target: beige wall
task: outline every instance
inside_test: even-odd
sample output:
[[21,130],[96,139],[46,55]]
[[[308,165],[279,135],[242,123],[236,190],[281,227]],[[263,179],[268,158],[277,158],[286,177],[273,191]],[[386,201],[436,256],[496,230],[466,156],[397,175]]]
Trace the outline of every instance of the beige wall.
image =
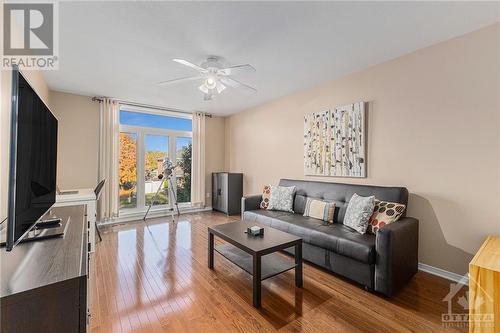
[[[408,214],[420,218],[420,262],[461,274],[466,272],[469,260],[488,234],[500,234],[500,138],[499,134],[500,116],[500,23],[486,28],[407,55],[303,92],[290,95],[262,106],[233,115],[226,120],[226,166],[232,171],[244,172],[244,193],[259,193],[264,184],[276,184],[281,177],[338,182],[405,186],[411,191]],[[323,177],[305,177],[303,171],[303,118],[305,114],[357,101],[368,101],[368,178],[362,179]]]
[[[1,75],[0,88],[1,92],[0,111],[0,120],[1,124],[0,129],[0,159],[1,163],[0,168],[0,219],[3,220],[7,215],[8,180],[9,168],[9,155],[10,133],[11,98],[12,80],[12,71],[2,70]],[[40,71],[26,71],[22,73],[46,104],[50,106],[49,101],[49,89]]]
[[[55,91],[51,91],[50,96],[52,110],[59,120],[58,174],[57,181],[60,188],[64,189],[94,187],[97,181],[98,149],[99,121],[99,104],[91,101],[90,97]],[[224,147],[225,143],[224,134],[224,118],[218,117],[206,119],[206,193],[211,193],[211,172],[224,170]],[[207,205],[211,205],[211,198],[206,198]]]
[[57,182],[59,189],[92,188],[96,186],[98,179],[98,151],[99,129],[99,103],[93,102],[90,97],[55,91],[50,91],[50,98],[53,112],[59,120],[58,139]]
[[205,192],[210,194],[210,197],[206,197],[206,205],[211,206],[211,176],[212,172],[224,171],[225,145],[225,118],[219,117],[213,117],[211,118],[207,118],[206,125],[206,160],[205,167],[206,171]]

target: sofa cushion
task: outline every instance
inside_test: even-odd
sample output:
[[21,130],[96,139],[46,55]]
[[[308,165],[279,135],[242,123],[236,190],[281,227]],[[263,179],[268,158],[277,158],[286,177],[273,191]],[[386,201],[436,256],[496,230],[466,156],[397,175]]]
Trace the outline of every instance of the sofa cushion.
[[[282,231],[301,237],[305,243],[320,247],[361,262],[371,264],[375,263],[375,235],[371,234],[367,234],[361,235],[354,230],[341,224],[333,223],[335,224],[326,225],[320,220],[296,214],[281,212],[275,212],[263,210],[244,211],[244,218],[250,220],[256,221]],[[275,215],[269,213],[276,213]]]
[[263,189],[262,198],[260,205],[260,208],[263,209],[268,209],[270,196],[271,192],[271,186],[269,185],[265,185]]
[[397,203],[375,200],[375,205],[373,213],[369,221],[369,226],[367,231],[371,233],[376,234],[378,230],[388,224],[398,221],[406,209],[405,205]]
[[375,204],[375,197],[373,196],[366,197],[360,196],[355,193],[350,200],[346,211],[343,224],[354,229],[361,234],[365,234],[367,230],[370,217],[373,213]]
[[308,198],[306,204],[303,216],[310,217],[322,220],[328,223],[333,223],[333,219],[335,207],[335,203],[332,203],[320,200]]
[[271,225],[271,221],[281,216],[288,215],[293,215],[293,213],[286,212],[280,211],[273,211],[260,209],[258,210],[245,211],[243,214],[243,218],[246,220],[255,221],[269,226]]
[[[299,180],[285,179],[280,179],[279,186],[296,186],[296,190],[293,207],[294,213],[303,214],[307,198],[314,198],[331,202],[335,202],[336,206],[334,217],[334,221],[338,223],[343,223],[345,213],[349,201],[354,193],[363,196],[370,196],[374,195],[378,200],[385,201],[395,202],[407,205],[408,197],[408,190],[403,187],[389,187],[353,184],[331,183],[327,182]],[[405,216],[406,210],[402,216]]]
[[363,235],[348,227],[341,224],[336,223],[329,225],[325,225],[319,220],[302,216],[298,214],[292,214],[294,215],[278,217],[284,223],[294,224],[289,227],[287,232],[302,237],[304,242],[333,251],[334,252],[365,263],[371,264],[375,262],[375,235],[367,234]]
[[272,210],[276,210],[289,212],[293,213],[293,203],[295,188],[295,186],[286,187],[282,186],[275,186],[271,185],[271,191],[269,200],[269,204],[267,209]]

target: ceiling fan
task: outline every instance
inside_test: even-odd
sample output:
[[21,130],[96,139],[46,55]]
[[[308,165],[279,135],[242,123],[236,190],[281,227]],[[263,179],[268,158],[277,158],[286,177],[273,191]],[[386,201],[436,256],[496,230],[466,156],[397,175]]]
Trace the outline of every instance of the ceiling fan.
[[237,80],[231,77],[232,75],[256,71],[254,67],[248,64],[233,66],[224,68],[220,62],[220,57],[211,56],[199,66],[183,59],[173,59],[173,61],[191,68],[198,71],[198,75],[174,79],[161,82],[158,85],[168,85],[183,82],[201,80],[202,84],[198,87],[204,94],[204,100],[212,100],[215,95],[219,94],[227,88],[225,87],[240,88],[252,92],[256,92],[256,89]]

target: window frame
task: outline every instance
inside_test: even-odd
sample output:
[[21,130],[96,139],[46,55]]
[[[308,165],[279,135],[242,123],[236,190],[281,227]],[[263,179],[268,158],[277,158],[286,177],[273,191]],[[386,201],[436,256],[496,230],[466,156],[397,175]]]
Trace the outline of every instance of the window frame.
[[[136,193],[137,199],[135,208],[119,208],[119,215],[128,215],[136,213],[144,213],[148,206],[145,205],[145,147],[144,145],[145,135],[160,135],[168,137],[168,156],[174,163],[177,159],[176,142],[178,137],[189,138],[193,138],[193,131],[183,131],[134,125],[123,125],[119,122],[119,133],[125,132],[137,134],[137,147],[136,160],[137,178]],[[120,105],[119,112],[126,111],[164,116],[168,116],[193,120],[191,114],[178,113],[170,111],[161,111],[142,107]],[[170,204],[164,205],[155,205],[151,207],[151,212],[168,209]],[[190,202],[178,203],[179,208],[192,208],[192,203]],[[177,193],[177,178],[174,173],[173,181],[175,189],[175,193]]]

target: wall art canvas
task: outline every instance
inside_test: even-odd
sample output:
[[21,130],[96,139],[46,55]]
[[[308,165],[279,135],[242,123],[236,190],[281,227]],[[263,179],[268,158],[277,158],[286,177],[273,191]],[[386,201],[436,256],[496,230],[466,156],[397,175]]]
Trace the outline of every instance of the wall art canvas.
[[337,107],[332,110],[328,110],[309,114],[304,117],[304,169],[305,175],[315,175],[349,177],[366,177],[366,151],[365,106],[364,102],[359,102],[348,105]]

